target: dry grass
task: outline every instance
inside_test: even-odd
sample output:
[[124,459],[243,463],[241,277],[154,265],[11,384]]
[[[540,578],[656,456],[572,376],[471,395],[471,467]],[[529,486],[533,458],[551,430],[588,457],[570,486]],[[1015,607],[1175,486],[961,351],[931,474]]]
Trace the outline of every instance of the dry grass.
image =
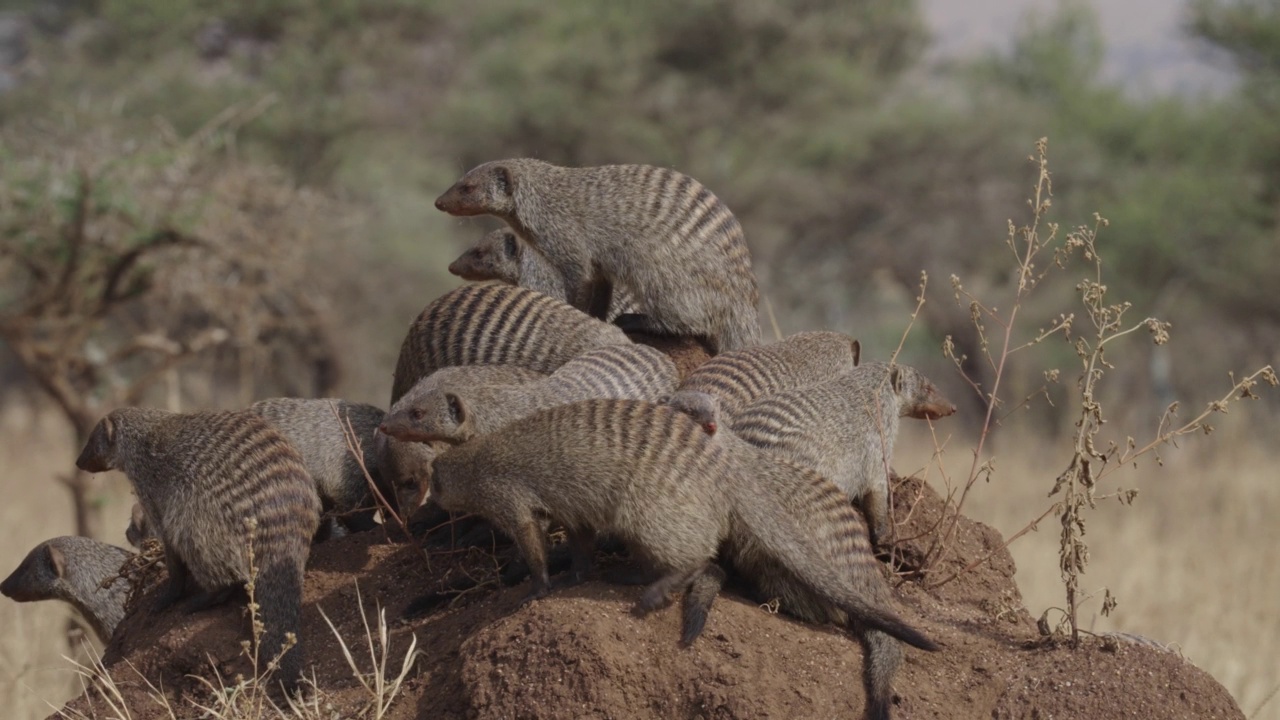
[[[1126,630],[1178,647],[1187,659],[1214,675],[1235,696],[1248,717],[1280,720],[1280,698],[1267,699],[1280,683],[1280,574],[1272,573],[1274,549],[1280,547],[1280,524],[1271,519],[1280,509],[1280,483],[1275,482],[1280,450],[1243,442],[1231,426],[1260,416],[1250,409],[1226,417],[1211,440],[1193,439],[1169,455],[1164,469],[1147,462],[1122,479],[1142,492],[1133,508],[1104,503],[1088,529],[1093,558],[1081,587],[1087,591],[1110,586],[1120,603],[1110,617],[1099,616],[1100,597],[1082,606],[1083,627],[1093,631]],[[9,409],[0,415],[0,490],[10,501],[0,504],[0,576],[8,573],[36,543],[71,530],[70,509],[65,490],[52,479],[76,453],[58,418],[50,413],[37,420],[24,412]],[[43,718],[80,690],[80,679],[68,661],[64,627],[70,612],[59,603],[16,604],[0,597],[0,705],[15,719]],[[997,473],[991,484],[976,488],[966,512],[1006,533],[1017,530],[1047,504],[1046,492],[1070,451],[1070,440],[1022,436],[1011,426],[995,438]],[[1062,605],[1062,585],[1057,567],[1058,527],[1050,520],[1012,546],[1025,603],[1033,615]],[[934,448],[924,422],[905,421],[894,467],[903,473],[925,467]],[[108,541],[122,544],[129,507],[127,487],[117,479],[107,492]],[[958,443],[944,456],[950,472],[961,473],[970,461]],[[937,426],[945,434],[950,418]]]
[[[1249,718],[1280,720],[1280,697],[1268,698],[1280,684],[1280,574],[1273,572],[1275,550],[1280,547],[1280,483],[1276,483],[1280,449],[1242,442],[1232,427],[1264,415],[1247,407],[1222,423],[1212,439],[1194,438],[1166,454],[1165,468],[1149,462],[1125,470],[1123,485],[1140,489],[1139,500],[1130,508],[1113,501],[1101,504],[1089,525],[1091,560],[1080,589],[1099,594],[1081,606],[1081,628],[1095,632],[1123,629],[1179,648],[1185,657],[1224,684]],[[991,483],[975,488],[965,512],[1008,535],[1020,529],[1050,503],[1046,495],[1060,469],[1071,456],[1071,438],[1054,440],[1022,434],[1012,425],[997,436],[988,456],[995,455],[997,471]],[[1058,568],[1059,528],[1052,517],[1010,546],[1018,568],[1017,580],[1027,608],[1037,617],[1048,608],[1064,605],[1063,586]],[[902,473],[924,469],[935,449],[924,422],[904,421],[894,466]],[[952,476],[966,472],[971,459],[956,443],[944,457]],[[1108,618],[1100,614],[1104,585],[1120,602]],[[1055,625],[1062,615],[1054,611],[1049,620]],[[937,429],[947,432],[946,420]]]

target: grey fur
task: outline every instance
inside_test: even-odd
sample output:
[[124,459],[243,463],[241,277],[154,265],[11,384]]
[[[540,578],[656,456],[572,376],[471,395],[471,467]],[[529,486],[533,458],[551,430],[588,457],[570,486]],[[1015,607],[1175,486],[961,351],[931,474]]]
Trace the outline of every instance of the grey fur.
[[570,168],[524,158],[489,162],[472,169],[436,200],[436,208],[455,215],[495,215],[546,256],[564,279],[573,306],[602,319],[606,315],[612,293],[621,288],[627,290],[653,330],[663,334],[705,336],[716,353],[759,343],[758,289],[741,225],[723,202],[697,180],[673,170],[644,165],[616,165]]
[[747,404],[769,395],[826,381],[857,366],[860,356],[860,345],[858,341],[842,333],[827,331],[800,332],[770,344],[736,350],[716,356],[693,371],[679,386],[679,390],[708,393],[718,398],[720,411],[730,418]]
[[300,631],[303,576],[311,539],[319,524],[320,502],[314,484],[297,452],[281,433],[252,411],[177,413],[145,408],[120,408],[99,421],[76,462],[79,468],[89,472],[120,470],[129,478],[150,527],[164,544],[169,586],[156,605],[162,608],[187,594],[191,579],[203,592],[199,605],[218,600],[250,579],[248,519],[256,520],[254,558],[256,597],[265,631],[258,657],[264,663],[282,654],[286,633],[293,633],[298,642],[281,659],[278,678],[291,692],[301,679],[305,653]]
[[[684,643],[696,639],[722,576],[714,568],[713,559],[724,545],[733,561],[747,567],[781,568],[792,582],[846,612],[867,630],[889,634],[926,650],[937,646],[898,618],[888,606],[888,589],[871,553],[864,523],[836,487],[810,470],[706,432],[686,414],[666,406],[632,400],[592,400],[551,408],[512,422],[497,433],[477,436],[442,453],[436,460],[432,480],[432,496],[448,511],[480,513],[516,540],[534,576],[530,599],[545,595],[550,589],[546,557],[546,532],[553,521],[566,527],[574,553],[573,579],[581,579],[591,564],[594,534],[604,531],[621,539],[662,575],[644,593],[635,608],[639,615],[667,604],[672,592],[686,591]],[[887,638],[873,642],[867,670],[876,682],[868,690],[868,707],[888,713],[886,689],[897,664]]]
[[956,409],[923,374],[910,367],[879,362],[867,363],[828,381],[772,395],[746,406],[732,417],[731,430],[743,440],[776,453],[793,462],[810,467],[839,486],[849,497],[862,503],[877,543],[884,543],[890,528],[888,501],[888,464],[892,459],[900,417],[937,418],[952,414]]
[[80,613],[101,641],[108,642],[124,615],[131,584],[121,577],[103,589],[103,581],[118,575],[123,565],[134,554],[125,549],[84,537],[62,536],[43,542],[30,551],[24,560],[0,585],[0,593],[18,602],[30,602],[56,599],[68,603]]
[[403,440],[463,442],[476,435],[494,432],[514,420],[557,405],[597,398],[612,398],[656,401],[672,392],[678,379],[678,372],[672,361],[661,351],[642,345],[615,345],[589,351],[570,361],[544,379],[522,384],[494,384],[442,371],[422,380],[394,406],[383,426],[384,432]]

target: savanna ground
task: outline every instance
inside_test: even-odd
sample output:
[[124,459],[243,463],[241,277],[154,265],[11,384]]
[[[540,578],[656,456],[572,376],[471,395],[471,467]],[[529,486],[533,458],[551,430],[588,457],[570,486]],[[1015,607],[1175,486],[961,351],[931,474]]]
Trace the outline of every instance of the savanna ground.
[[[1280,489],[1275,482],[1276,452],[1259,444],[1232,439],[1233,428],[1224,426],[1214,444],[1192,438],[1181,451],[1169,452],[1164,469],[1149,463],[1130,473],[1125,483],[1141,490],[1140,500],[1132,507],[1104,503],[1088,528],[1093,560],[1083,585],[1088,592],[1107,585],[1120,600],[1109,618],[1099,615],[1100,597],[1085,604],[1083,626],[1096,632],[1115,630],[1137,633],[1171,646],[1224,684],[1249,718],[1280,718],[1280,706],[1273,698],[1280,681],[1280,615],[1275,604],[1280,576],[1266,571],[1280,542],[1280,530],[1267,513],[1280,503]],[[12,407],[3,414],[0,493],[17,501],[3,504],[0,568],[15,567],[30,546],[71,529],[65,489],[52,480],[75,450],[53,416],[36,417]],[[0,602],[0,705],[15,719],[43,718],[80,691],[80,679],[63,656],[69,653],[64,637],[69,612],[56,603],[24,604]],[[998,474],[991,484],[976,489],[967,513],[994,526],[1007,536],[1022,528],[1045,499],[1065,443],[1008,428],[996,443]],[[1048,518],[1038,530],[1012,543],[1019,586],[1033,616],[1062,605],[1062,587],[1057,571],[1058,544],[1055,521]],[[906,422],[895,466],[904,473],[929,466],[934,446],[926,428]],[[115,519],[105,540],[122,544],[129,500],[126,487],[107,488],[104,516]],[[944,456],[948,473],[957,478],[969,469],[965,450],[953,444]],[[943,486],[936,465],[930,470],[935,486]],[[1235,421],[1246,422],[1247,409]]]

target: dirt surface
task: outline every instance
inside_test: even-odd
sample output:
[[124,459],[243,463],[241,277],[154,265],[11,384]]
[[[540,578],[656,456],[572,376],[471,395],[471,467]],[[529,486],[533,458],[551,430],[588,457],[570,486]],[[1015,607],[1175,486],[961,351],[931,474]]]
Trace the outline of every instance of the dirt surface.
[[[449,600],[421,618],[392,622],[392,664],[397,667],[413,633],[424,652],[388,718],[859,718],[863,713],[861,645],[836,628],[805,625],[727,592],[717,600],[704,635],[689,650],[678,647],[678,606],[637,619],[628,612],[640,589],[595,580],[522,606],[528,583],[502,588],[496,581],[496,564],[509,553],[498,546],[432,553],[428,562],[413,546],[389,544],[380,532],[371,532],[326,542],[313,548],[306,583],[303,633],[309,658],[335,718],[359,714],[368,696],[354,678],[320,612],[331,617],[366,673],[369,669],[367,643],[357,601],[357,585],[372,618],[376,601],[395,620],[421,595],[466,585],[468,576],[489,584],[438,597]],[[944,646],[937,654],[907,648],[905,663],[894,681],[896,718],[1243,718],[1235,702],[1215,680],[1171,651],[1125,639],[1087,637],[1076,650],[1042,637],[1033,618],[1022,608],[1012,562],[995,530],[962,518],[951,528],[937,494],[915,479],[906,479],[895,488],[896,562],[907,573],[920,563],[940,533],[950,538],[946,557],[930,578],[942,579],[982,556],[991,560],[934,589],[905,578],[897,594],[899,613]],[[163,689],[177,708],[188,698],[207,703],[208,693],[190,674],[212,677],[212,666],[228,677],[249,670],[239,646],[250,630],[240,603],[189,614],[180,606],[152,615],[153,592],[143,595],[106,650],[105,662],[137,720],[167,718],[131,667]],[[69,708],[93,717],[107,717],[100,703],[82,695]],[[621,561],[602,556],[602,572]]]

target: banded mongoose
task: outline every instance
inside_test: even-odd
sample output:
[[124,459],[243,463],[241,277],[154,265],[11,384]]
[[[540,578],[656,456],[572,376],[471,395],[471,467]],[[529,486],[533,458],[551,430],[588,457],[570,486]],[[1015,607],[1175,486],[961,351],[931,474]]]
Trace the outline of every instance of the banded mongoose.
[[[429,485],[430,467],[439,449],[428,443],[402,441],[389,437],[385,432],[377,432],[374,441],[374,452],[383,476],[398,489],[413,492],[412,503],[405,508],[407,512],[423,503]],[[462,365],[438,369],[429,376],[433,382],[454,381],[470,384],[499,385],[516,385],[531,382],[545,378],[547,374],[515,365]],[[392,413],[401,404],[398,399],[392,409]]]
[[[533,585],[528,600],[544,596],[551,588],[547,565],[546,531],[553,521],[564,525],[575,553],[571,580],[580,580],[591,564],[594,534],[604,531],[620,539],[660,573],[633,608],[640,615],[666,604],[671,592],[685,590],[685,627],[681,641],[693,643],[722,576],[712,561],[724,543],[746,558],[756,553],[777,562],[796,581],[849,614],[866,630],[881,631],[924,650],[937,649],[933,642],[907,625],[889,608],[884,578],[867,564],[866,528],[840,491],[808,469],[771,457],[767,463],[754,462],[765,453],[737,454],[717,436],[709,435],[688,415],[670,407],[634,400],[592,400],[551,408],[514,421],[501,430],[449,448],[436,459],[432,480],[432,494],[446,510],[482,514],[515,540],[531,570]],[[778,473],[803,477],[803,481],[771,477]],[[885,666],[876,657],[869,668]]]
[[891,522],[888,501],[888,474],[900,417],[936,419],[955,413],[955,408],[921,372],[907,366],[878,362],[865,364],[824,382],[771,395],[741,408],[731,419],[731,430],[748,443],[777,453],[830,479],[854,500],[860,502],[868,518],[876,544],[881,545],[887,540]]
[[402,345],[395,372],[390,404],[394,405],[418,380],[443,367],[484,364],[512,364],[548,374],[586,350],[610,345],[631,343],[621,328],[591,317],[562,302],[526,288],[494,283],[462,286],[446,293],[428,305],[412,325]]
[[[522,239],[510,227],[493,230],[471,246],[448,266],[449,273],[469,281],[493,280],[534,290],[565,302],[571,302],[564,278],[543,254]],[[623,289],[615,288],[608,311],[603,319],[611,321],[620,315],[637,312],[637,308]]]
[[[827,478],[763,449],[748,444],[721,425],[717,398],[705,392],[687,391],[674,394],[666,403],[694,419],[706,433],[754,470],[747,481],[756,493],[768,496],[794,514],[826,513],[825,520],[810,523],[819,546],[829,553],[828,561],[842,568],[842,576],[851,578],[860,593],[883,606],[890,605],[890,592],[872,548],[863,516],[849,505],[847,496]],[[832,623],[854,631],[849,614],[797,578],[755,533],[748,527],[735,530],[721,554],[741,578],[755,587],[760,602],[776,601],[783,612],[813,623]],[[892,694],[891,681],[902,661],[902,649],[890,636],[874,629],[861,635],[867,654],[863,677],[869,718],[888,718]],[[705,608],[690,609],[688,622],[699,622],[710,608],[706,596],[713,588],[702,588]],[[768,518],[756,521],[755,525],[764,524]]]
[[[314,482],[325,513],[342,516],[336,519],[340,525],[351,531],[362,531],[377,528],[374,515],[378,505],[360,464],[349,448],[344,431],[349,421],[354,442],[359,444],[363,462],[378,490],[394,511],[398,511],[397,498],[390,483],[384,480],[378,466],[373,437],[386,412],[372,405],[337,399],[272,398],[254,403],[248,409],[260,415],[284,435],[298,452]],[[324,522],[321,530],[322,538],[331,522]]]
[[[45,541],[31,550],[23,561],[0,585],[0,593],[18,602],[30,602],[56,599],[68,603],[78,611],[101,641],[106,643],[125,614],[125,606],[132,586],[128,580],[117,577],[124,563],[135,554],[125,549],[80,536],[62,536]],[[109,578],[117,578],[106,587],[101,587]]]
[[398,439],[416,441],[464,442],[475,436],[495,432],[512,421],[549,407],[596,398],[610,398],[654,401],[673,392],[678,374],[673,362],[661,351],[642,345],[615,345],[587,352],[568,362],[543,380],[517,385],[493,385],[462,381],[437,373],[421,381],[399,401],[388,415],[380,431]]
[[769,395],[826,381],[857,366],[860,358],[860,343],[847,335],[829,330],[797,333],[774,343],[733,351],[716,356],[691,373],[679,386],[680,391],[705,392],[718,398],[719,410],[730,418],[745,405]]
[[493,215],[505,221],[518,236],[540,251],[564,279],[573,306],[603,320],[607,314],[613,293],[625,288],[643,315],[645,328],[660,334],[704,336],[716,353],[759,344],[758,288],[742,227],[727,206],[699,181],[673,170],[645,165],[614,165],[571,169],[528,158],[489,162],[472,169],[436,200],[436,208],[455,216]]
[[[159,610],[186,595],[193,580],[202,592],[191,604],[196,608],[222,601],[251,578],[248,520],[256,522],[253,539],[256,598],[265,630],[256,657],[264,664],[280,656],[278,680],[291,692],[303,675],[304,651],[300,630],[303,575],[311,540],[319,524],[320,502],[314,484],[298,454],[282,434],[253,411],[209,411],[180,414],[151,408],[123,408],[112,411],[97,424],[75,464],[86,472],[122,471],[130,480],[149,525],[164,545],[169,584],[155,604]],[[287,634],[293,633],[297,643],[285,652]]]

